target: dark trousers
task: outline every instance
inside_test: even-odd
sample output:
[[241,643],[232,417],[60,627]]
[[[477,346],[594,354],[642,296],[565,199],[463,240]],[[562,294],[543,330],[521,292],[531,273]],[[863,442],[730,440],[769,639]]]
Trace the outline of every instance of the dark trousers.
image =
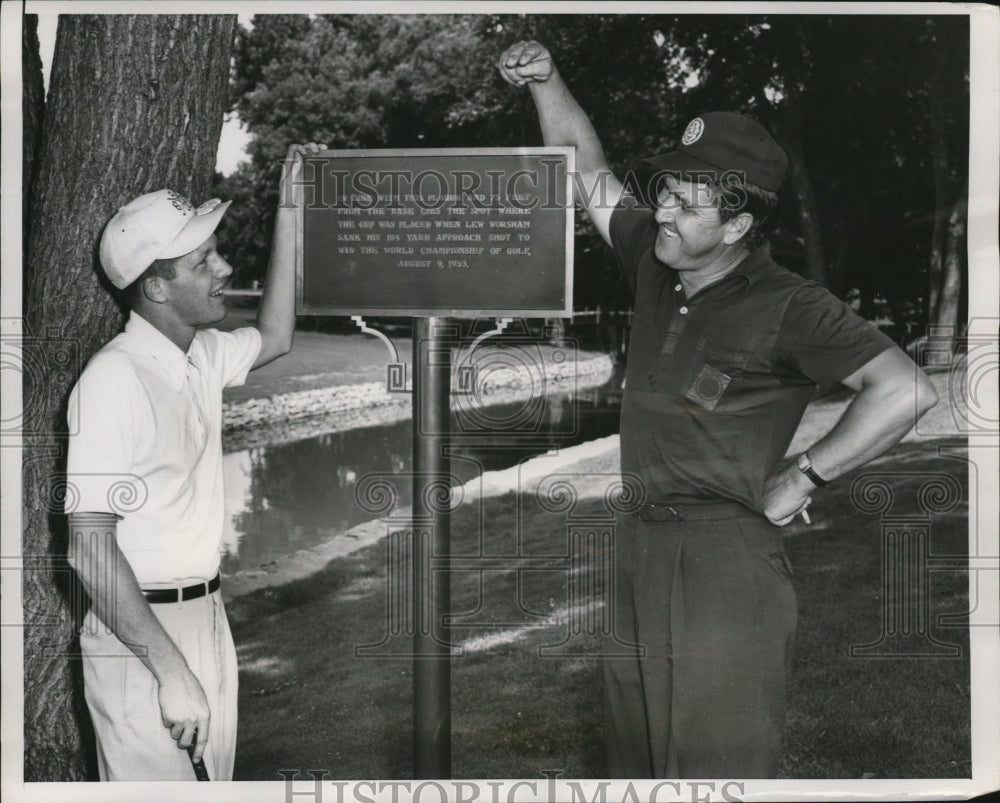
[[[679,521],[649,522],[624,514],[617,521],[615,550],[614,637],[605,643],[606,737],[610,778],[771,778],[777,773],[786,705],[786,675],[790,669],[798,608],[780,530],[758,515],[729,504],[714,518]],[[623,652],[621,641],[642,645],[644,656],[612,657]]]

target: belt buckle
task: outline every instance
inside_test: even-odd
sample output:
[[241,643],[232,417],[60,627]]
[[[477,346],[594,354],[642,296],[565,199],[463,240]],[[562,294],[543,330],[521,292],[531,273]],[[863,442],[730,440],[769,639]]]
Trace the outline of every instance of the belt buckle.
[[684,520],[680,511],[675,507],[671,505],[654,505],[656,508],[667,511],[671,514],[671,518],[665,520],[670,521],[682,522]]

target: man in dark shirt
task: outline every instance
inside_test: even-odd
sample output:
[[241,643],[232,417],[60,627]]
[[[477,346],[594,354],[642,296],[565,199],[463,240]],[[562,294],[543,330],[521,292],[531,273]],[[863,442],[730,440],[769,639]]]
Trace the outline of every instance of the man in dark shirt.
[[[796,622],[796,602],[780,528],[807,510],[813,491],[892,447],[937,400],[931,382],[893,343],[821,287],[775,265],[763,243],[788,162],[784,152],[762,125],[743,115],[712,111],[691,120],[676,151],[646,160],[657,176],[650,184],[654,209],[638,205],[611,173],[592,125],[561,79],[548,51],[536,42],[520,42],[500,56],[500,73],[512,84],[530,86],[546,144],[576,146],[577,197],[601,235],[613,248],[635,296],[621,424],[621,472],[640,479],[646,501],[634,514],[620,516],[616,526],[615,637],[643,647],[637,658],[605,658],[606,740],[611,777],[772,777],[777,773],[786,703],[785,685]],[[815,387],[839,383],[858,392],[836,426],[794,461],[783,458]]]

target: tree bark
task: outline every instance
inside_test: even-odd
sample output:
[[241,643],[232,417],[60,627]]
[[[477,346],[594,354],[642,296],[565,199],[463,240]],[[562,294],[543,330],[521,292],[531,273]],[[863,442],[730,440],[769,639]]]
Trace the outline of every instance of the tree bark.
[[967,180],[958,199],[954,205],[948,219],[946,243],[943,264],[941,288],[935,324],[940,327],[950,327],[956,338],[961,334],[959,327],[959,312],[961,304],[962,280],[966,265],[966,249],[968,190]]
[[22,107],[22,148],[23,152],[22,183],[22,248],[26,250],[27,244],[28,199],[30,198],[35,169],[37,164],[37,153],[44,112],[44,85],[37,32],[38,17],[33,15],[23,15],[22,40],[22,80],[23,84]]
[[218,142],[226,106],[230,54],[236,16],[176,15],[62,15],[59,22],[37,170],[28,210],[27,273],[23,378],[24,570],[25,781],[70,781],[96,777],[86,758],[92,741],[82,697],[74,631],[82,612],[73,578],[65,562],[67,535],[61,500],[64,489],[67,396],[85,361],[120,328],[123,315],[108,292],[97,262],[97,246],[103,225],[119,206],[141,193],[167,186],[198,200],[211,185]]

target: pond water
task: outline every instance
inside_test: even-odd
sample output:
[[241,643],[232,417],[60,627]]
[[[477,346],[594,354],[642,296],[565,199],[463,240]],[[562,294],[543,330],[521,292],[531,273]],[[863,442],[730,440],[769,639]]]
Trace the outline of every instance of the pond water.
[[[411,421],[407,420],[381,426],[315,435],[308,439],[235,451],[224,455],[226,510],[222,566],[223,573],[257,568],[298,549],[313,547],[375,516],[360,506],[354,496],[363,478],[376,473],[393,484],[401,505],[408,505],[411,498]],[[485,471],[510,467],[532,456],[618,432],[622,377],[617,372],[605,385],[568,394],[554,394],[523,402],[478,408],[458,406],[451,418],[451,472],[454,484],[467,482]]]

